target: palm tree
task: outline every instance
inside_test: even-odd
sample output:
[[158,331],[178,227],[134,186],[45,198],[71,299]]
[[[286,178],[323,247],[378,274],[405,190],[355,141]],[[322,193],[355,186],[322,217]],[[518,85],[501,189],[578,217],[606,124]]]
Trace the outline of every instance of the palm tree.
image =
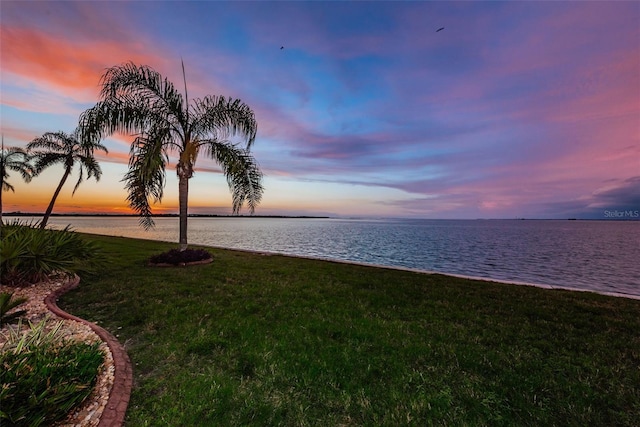
[[12,147],[4,148],[4,142],[2,137],[2,148],[0,152],[0,176],[1,180],[0,189],[0,226],[2,223],[2,193],[5,191],[10,191],[15,192],[14,187],[6,181],[9,176],[9,171],[19,172],[25,181],[29,182],[33,175],[33,169],[29,162],[30,158],[27,152],[21,148],[17,147]]
[[107,148],[98,142],[83,138],[77,129],[72,135],[64,132],[48,132],[28,143],[27,148],[32,154],[35,161],[35,171],[37,176],[45,169],[56,164],[64,164],[64,172],[44,215],[40,227],[44,229],[52,212],[56,199],[75,165],[79,164],[79,177],[72,194],[74,194],[83,180],[85,171],[88,178],[95,177],[96,182],[100,179],[102,172],[100,167],[94,156],[94,151],[98,150],[108,152]]
[[99,139],[114,132],[133,133],[137,135],[131,144],[129,170],[124,178],[130,207],[140,215],[140,223],[146,230],[154,226],[149,199],[161,202],[165,180],[165,171],[171,153],[177,155],[176,170],[179,182],[180,250],[187,249],[188,184],[194,173],[195,163],[199,154],[203,153],[217,162],[221,167],[232,194],[233,213],[237,214],[246,201],[251,214],[262,197],[262,175],[256,162],[250,153],[250,149],[256,137],[257,127],[253,111],[240,100],[216,96],[207,96],[189,101],[183,63],[184,96],[176,90],[173,84],[150,67],[128,63],[107,69],[101,80],[102,89],[99,102],[81,115],[80,126],[90,139]]

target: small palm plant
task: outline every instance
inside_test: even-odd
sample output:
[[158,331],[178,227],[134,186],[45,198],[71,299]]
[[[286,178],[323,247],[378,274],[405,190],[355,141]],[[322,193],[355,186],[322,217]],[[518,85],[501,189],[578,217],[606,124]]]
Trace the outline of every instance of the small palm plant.
[[103,265],[104,261],[100,254],[100,249],[93,240],[88,240],[73,231],[68,227],[63,230],[42,229],[31,225],[24,225],[17,222],[13,224],[6,224],[3,228],[3,234],[0,240],[0,278],[3,285],[16,286],[22,286],[46,280],[54,275],[71,276],[75,274],[92,273]]
[[6,292],[0,292],[0,326],[10,322],[25,314],[27,310],[19,310],[9,313],[13,309],[23,304],[27,301],[27,298],[19,297],[13,298],[14,293]]
[[84,139],[77,130],[70,135],[63,132],[49,132],[33,140],[27,145],[27,149],[33,153],[36,175],[41,173],[45,169],[56,164],[64,164],[64,173],[58,185],[48,206],[40,226],[44,229],[52,212],[56,199],[75,165],[79,165],[79,177],[73,191],[73,195],[84,178],[85,170],[88,178],[95,177],[96,181],[100,179],[102,171],[94,156],[94,151],[98,150],[108,152],[107,148],[102,144]]

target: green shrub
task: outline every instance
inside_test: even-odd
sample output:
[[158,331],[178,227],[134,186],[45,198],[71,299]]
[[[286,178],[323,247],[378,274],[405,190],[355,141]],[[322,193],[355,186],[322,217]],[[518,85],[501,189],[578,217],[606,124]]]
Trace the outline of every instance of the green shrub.
[[45,320],[36,325],[30,324],[31,330],[24,334],[21,322],[16,329],[11,329],[9,339],[0,353],[0,402],[0,425],[15,426],[33,426],[48,425],[64,419],[73,408],[81,403],[90,393],[96,381],[99,368],[103,361],[103,355],[99,348],[99,344],[88,344],[72,342],[63,340],[60,331],[62,323],[57,323],[52,330],[47,331]]
[[153,264],[170,264],[177,265],[207,260],[211,259],[212,257],[211,253],[203,249],[188,249],[184,250],[172,249],[171,250],[152,256],[149,261]]
[[27,301],[27,298],[18,297],[13,299],[13,293],[1,292],[0,295],[0,327],[4,324],[12,321],[22,315],[27,311],[23,310],[20,310],[10,313],[8,312],[19,306]]
[[41,229],[33,224],[20,223],[16,222],[4,225],[0,228],[2,235],[0,242],[0,275],[4,284],[11,285],[20,285],[28,283],[34,283],[44,280],[54,274],[72,275],[78,273],[90,273],[96,265],[100,263],[102,258],[98,246],[92,241],[87,240],[67,227],[63,230]]

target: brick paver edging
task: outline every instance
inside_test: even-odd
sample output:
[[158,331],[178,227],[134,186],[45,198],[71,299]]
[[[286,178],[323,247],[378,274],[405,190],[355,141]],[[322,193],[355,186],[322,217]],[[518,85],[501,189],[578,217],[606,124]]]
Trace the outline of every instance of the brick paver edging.
[[133,378],[131,362],[124,348],[116,338],[104,329],[95,324],[70,314],[64,311],[57,306],[57,300],[60,296],[79,285],[80,280],[77,276],[60,288],[48,295],[45,299],[45,303],[48,309],[56,315],[66,319],[71,319],[86,324],[99,336],[102,341],[106,342],[112,354],[114,365],[114,383],[110,392],[107,403],[100,418],[98,427],[119,427],[123,425],[126,411],[129,402]]

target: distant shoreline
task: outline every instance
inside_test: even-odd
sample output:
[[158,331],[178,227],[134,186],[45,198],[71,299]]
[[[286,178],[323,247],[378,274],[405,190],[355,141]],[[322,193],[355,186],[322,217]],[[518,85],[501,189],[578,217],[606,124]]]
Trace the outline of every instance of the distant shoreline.
[[[193,217],[212,218],[216,217],[227,218],[289,218],[312,219],[329,219],[329,216],[299,216],[277,215],[235,215],[213,214],[189,214],[188,217]],[[97,213],[52,213],[50,217],[140,217],[136,214],[119,214]],[[25,217],[44,216],[44,213],[33,213],[11,212],[9,213],[3,213],[3,217]],[[153,214],[152,218],[165,217],[179,217],[179,214]]]
[[[189,214],[188,217],[193,218],[265,218],[288,219],[395,219],[418,220],[453,220],[476,221],[583,221],[623,221],[627,222],[640,221],[640,218],[486,218],[464,219],[428,218],[374,217],[341,217],[306,215],[244,215],[222,214]],[[138,214],[87,213],[52,213],[51,217],[138,217]],[[21,212],[2,213],[2,217],[42,217],[45,213]],[[178,218],[180,214],[174,213],[169,214],[153,214],[151,218]]]

